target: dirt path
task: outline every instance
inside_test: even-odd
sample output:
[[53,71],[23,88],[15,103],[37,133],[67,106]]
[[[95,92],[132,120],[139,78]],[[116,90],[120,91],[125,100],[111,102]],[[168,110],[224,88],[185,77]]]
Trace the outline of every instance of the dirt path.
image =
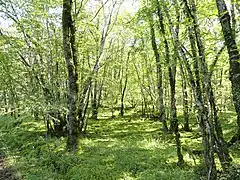
[[17,179],[13,176],[13,172],[8,168],[5,168],[4,165],[4,157],[0,155],[0,180],[15,180]]

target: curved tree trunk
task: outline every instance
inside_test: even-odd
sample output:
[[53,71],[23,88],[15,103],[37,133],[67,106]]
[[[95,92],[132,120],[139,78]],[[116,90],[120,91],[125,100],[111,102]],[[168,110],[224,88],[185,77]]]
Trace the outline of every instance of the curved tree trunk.
[[237,132],[230,141],[230,145],[240,139],[240,82],[240,61],[239,63],[240,58],[239,51],[237,47],[233,31],[232,32],[231,22],[231,18],[228,11],[226,4],[224,0],[216,0],[218,11],[220,21],[222,28],[222,30],[227,48],[229,56],[230,64],[230,79],[232,86],[232,91],[233,101],[237,115],[237,123],[238,129],[237,127]]

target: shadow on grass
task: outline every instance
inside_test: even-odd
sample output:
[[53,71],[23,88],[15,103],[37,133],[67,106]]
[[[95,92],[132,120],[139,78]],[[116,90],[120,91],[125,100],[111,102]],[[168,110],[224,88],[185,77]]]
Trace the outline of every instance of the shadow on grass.
[[[64,151],[65,147],[65,138],[56,139],[58,138],[45,139],[40,136],[44,131],[44,126],[40,123],[32,121],[28,122],[24,122],[18,127],[11,127],[1,132],[0,137],[3,141],[2,147],[0,151],[8,151],[8,156],[13,159],[12,164],[17,170],[23,179],[32,179],[37,180],[48,179],[94,180],[101,179],[105,180],[120,179],[167,180],[182,179],[180,180],[199,179],[194,173],[196,166],[193,165],[180,168],[176,165],[177,160],[174,136],[170,135],[163,135],[161,131],[161,122],[129,116],[126,116],[122,118],[91,120],[88,127],[88,135],[84,138],[80,138],[79,147],[79,152],[76,154],[70,154]],[[181,139],[183,146],[192,148],[201,147],[201,138],[197,132],[181,132]],[[184,158],[187,164],[191,164],[191,159],[185,151]]]
[[69,169],[67,173],[66,178],[73,179],[107,179],[135,179],[133,178],[142,179],[183,179],[189,179],[194,176],[191,170],[187,169],[181,169],[174,163],[175,159],[168,160],[175,156],[175,154],[172,147],[159,148],[157,147],[151,149],[143,148],[135,146],[130,147],[125,145],[122,147],[117,146],[111,147],[103,146],[99,144],[95,144],[94,146],[90,147],[88,146],[78,157],[81,163]]

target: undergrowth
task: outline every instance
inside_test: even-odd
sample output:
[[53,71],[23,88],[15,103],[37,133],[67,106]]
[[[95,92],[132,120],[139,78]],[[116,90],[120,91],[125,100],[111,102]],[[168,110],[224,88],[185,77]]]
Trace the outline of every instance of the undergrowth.
[[[122,118],[91,120],[89,124],[87,136],[79,139],[79,151],[75,154],[70,154],[65,151],[65,138],[49,138],[45,136],[45,128],[43,122],[38,122],[26,117],[21,117],[21,119],[15,120],[5,116],[0,116],[0,152],[4,154],[7,159],[8,166],[12,167],[17,172],[16,176],[22,179],[37,180],[65,180],[95,180],[99,179],[108,180],[127,179],[158,180],[179,180],[200,179],[201,173],[198,173],[201,166],[201,157],[191,155],[187,150],[197,149],[201,149],[201,138],[197,132],[197,128],[192,132],[185,132],[181,131],[181,136],[185,165],[181,168],[176,165],[177,160],[175,144],[172,135],[162,135],[160,122],[145,119],[129,117]],[[238,163],[238,159],[239,155],[233,147],[232,152],[235,158],[235,163]]]

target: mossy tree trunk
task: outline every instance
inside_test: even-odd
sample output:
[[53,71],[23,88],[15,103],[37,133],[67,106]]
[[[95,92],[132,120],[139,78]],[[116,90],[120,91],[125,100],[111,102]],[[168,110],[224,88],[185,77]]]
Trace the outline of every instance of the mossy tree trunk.
[[[170,62],[171,58],[170,55],[169,43],[167,39],[167,36],[164,23],[164,18],[163,13],[161,7],[161,5],[158,0],[156,0],[156,4],[157,14],[159,21],[160,33],[163,39],[165,51],[165,59],[168,66],[168,73],[170,88],[170,126],[169,130],[173,133],[176,128],[177,124],[177,115],[175,93],[175,83],[176,67],[176,63]],[[166,6],[165,4],[164,6]]]
[[216,0],[217,7],[218,9],[219,19],[221,24],[222,30],[224,36],[225,44],[226,44],[230,62],[230,79],[232,86],[232,93],[234,106],[237,114],[237,124],[238,128],[237,132],[230,141],[230,145],[240,139],[240,82],[240,61],[239,63],[240,58],[239,51],[237,47],[234,35],[233,29],[231,26],[231,18],[225,2],[224,0]]
[[[191,47],[192,54],[194,66],[193,71],[194,71],[195,79],[192,76],[192,82],[193,80],[192,86],[194,93],[195,99],[195,103],[197,108],[199,125],[201,130],[204,149],[204,157],[207,173],[207,177],[209,180],[213,180],[217,179],[217,174],[215,161],[214,154],[214,134],[212,122],[209,118],[210,112],[208,100],[208,90],[207,86],[204,81],[207,80],[208,74],[205,59],[204,47],[201,38],[196,15],[196,7],[195,3],[191,0],[188,2],[187,0],[183,0],[185,11],[186,16],[189,20],[190,26],[188,26],[188,34]],[[188,68],[190,69],[190,65]]]
[[183,111],[184,121],[184,125],[183,129],[186,131],[190,131],[191,129],[190,130],[189,119],[189,114],[188,99],[187,85],[186,80],[185,73],[183,68],[181,64],[180,63],[180,67],[182,82],[182,97]]
[[150,22],[151,38],[152,45],[152,49],[153,49],[156,61],[157,73],[157,81],[158,99],[158,110],[160,117],[160,119],[163,123],[163,132],[167,132],[168,130],[166,119],[165,106],[164,107],[163,96],[163,88],[162,73],[162,69],[161,65],[160,56],[158,52],[158,50],[155,37],[155,32],[153,22]]
[[78,78],[77,67],[77,52],[75,44],[75,28],[74,23],[72,17],[72,0],[63,0],[62,20],[63,40],[64,53],[65,59],[68,75],[68,129],[68,133],[66,149],[71,152],[77,151],[78,143],[78,133],[79,135],[78,127],[77,110],[78,90],[78,86],[77,82]]
[[[162,34],[164,38],[165,50],[165,55],[167,60],[168,68],[168,72],[170,88],[170,131],[174,133],[175,135],[176,146],[177,146],[178,165],[181,166],[184,162],[181,145],[180,136],[178,125],[179,123],[177,115],[176,99],[175,94],[176,96],[176,68],[177,62],[179,58],[178,44],[177,42],[179,34],[179,26],[180,14],[178,8],[178,2],[174,1],[177,23],[176,21],[176,26],[174,26],[172,19],[168,11],[168,7],[166,1],[162,1],[163,5],[164,12],[169,24],[169,31],[171,36],[171,40],[170,39],[168,43],[167,36],[167,30],[165,30],[164,26],[164,17],[161,9],[160,2],[157,0],[157,13],[159,18],[160,28],[161,34]],[[169,46],[170,42],[172,42],[174,48],[174,52],[172,56],[170,56],[169,50]]]

